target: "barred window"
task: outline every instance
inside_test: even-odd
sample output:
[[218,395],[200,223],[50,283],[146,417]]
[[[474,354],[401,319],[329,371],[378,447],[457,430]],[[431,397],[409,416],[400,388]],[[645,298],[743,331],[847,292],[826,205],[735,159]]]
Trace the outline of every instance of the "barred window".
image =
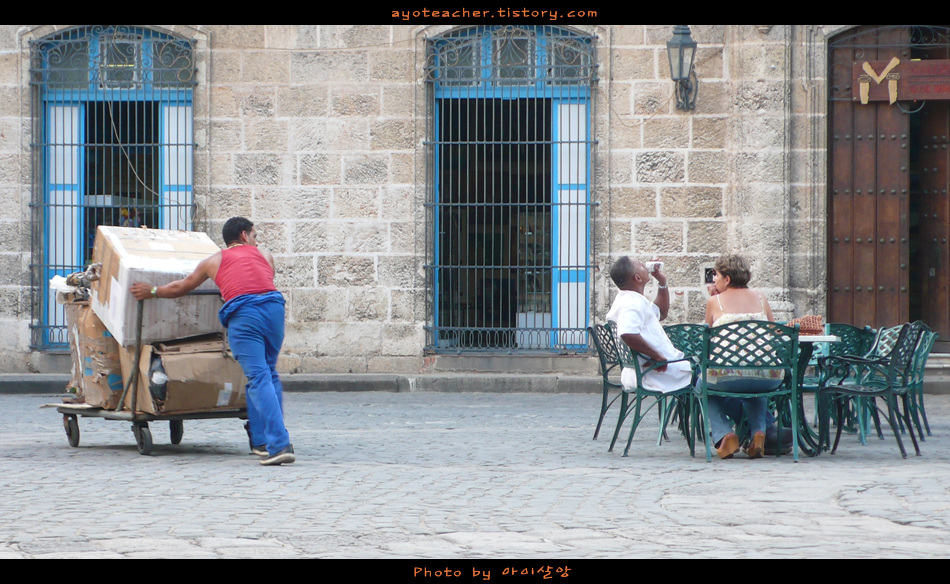
[[427,73],[430,96],[427,144],[430,170],[427,176],[428,212],[427,282],[429,293],[428,348],[438,351],[556,351],[587,350],[586,327],[589,321],[590,213],[591,88],[594,83],[594,39],[555,26],[470,26],[428,40]]
[[48,282],[55,275],[64,275],[84,269],[90,261],[97,226],[140,226],[191,230],[193,209],[193,90],[196,80],[193,41],[134,26],[87,26],[70,29],[31,43],[30,77],[33,87],[34,159],[32,237],[32,346],[47,349],[66,348],[67,342],[63,309],[50,297]]

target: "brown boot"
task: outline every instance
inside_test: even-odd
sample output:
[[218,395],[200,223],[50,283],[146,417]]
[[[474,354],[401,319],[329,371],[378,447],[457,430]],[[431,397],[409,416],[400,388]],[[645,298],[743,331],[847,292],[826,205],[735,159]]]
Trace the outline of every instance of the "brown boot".
[[717,453],[720,459],[732,458],[735,453],[739,451],[740,447],[738,436],[734,433],[731,432],[723,437],[717,449]]
[[766,434],[761,431],[754,433],[748,452],[749,458],[758,458],[762,457],[764,452],[766,439]]

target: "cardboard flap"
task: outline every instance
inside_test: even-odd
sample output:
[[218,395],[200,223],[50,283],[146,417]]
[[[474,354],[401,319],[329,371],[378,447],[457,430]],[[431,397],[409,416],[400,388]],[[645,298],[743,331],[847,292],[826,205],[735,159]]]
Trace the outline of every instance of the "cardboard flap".
[[227,353],[227,348],[223,335],[217,333],[209,335],[205,335],[182,339],[153,343],[160,354],[179,354],[208,352]]
[[177,354],[160,354],[166,375],[170,381],[213,380],[220,376],[222,372],[222,367],[228,365],[220,351],[218,352],[197,352]]

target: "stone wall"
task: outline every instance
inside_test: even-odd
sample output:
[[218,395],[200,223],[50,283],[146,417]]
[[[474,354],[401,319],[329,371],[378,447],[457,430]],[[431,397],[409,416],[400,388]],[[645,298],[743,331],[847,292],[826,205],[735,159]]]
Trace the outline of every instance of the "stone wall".
[[[289,372],[415,373],[433,364],[424,354],[425,171],[426,89],[423,82],[424,40],[451,27],[310,25],[209,25],[194,27],[158,27],[201,39],[200,80],[195,98],[197,226],[219,241],[221,223],[231,215],[246,215],[257,224],[260,243],[276,256],[278,285],[288,299],[287,334],[280,369]],[[622,254],[665,260],[673,294],[671,322],[702,320],[706,297],[701,274],[721,252],[739,252],[752,259],[755,286],[766,291],[779,318],[823,310],[824,252],[822,71],[818,57],[827,33],[813,26],[693,25],[692,36],[700,44],[695,64],[699,82],[696,110],[685,112],[675,109],[665,47],[673,25],[603,26],[578,27],[596,35],[599,72],[594,101],[593,260],[592,319],[601,321],[615,292],[606,270]],[[0,322],[17,326],[18,337],[0,344],[0,364],[17,370],[38,359],[28,351],[29,204],[30,196],[28,41],[53,31],[54,27],[0,26],[0,116],[0,196],[5,203],[0,210],[0,265],[7,267],[0,278]]]
[[[598,259],[605,268],[617,257],[629,253],[641,258],[656,257],[666,262],[672,293],[671,321],[702,321],[707,294],[702,283],[703,271],[722,253],[740,253],[750,258],[753,269],[753,286],[766,291],[779,318],[795,316],[790,294],[792,282],[810,291],[817,273],[792,275],[791,257],[796,257],[797,247],[812,252],[811,241],[793,241],[790,233],[797,232],[811,238],[821,225],[819,216],[801,214],[801,203],[793,203],[792,159],[789,154],[797,134],[793,135],[798,97],[791,90],[802,84],[789,81],[794,38],[800,27],[739,25],[729,26],[693,25],[692,35],[699,45],[695,61],[699,94],[694,111],[679,111],[672,100],[665,44],[671,34],[669,26],[611,27],[610,78],[606,85],[612,111],[609,132],[610,169],[608,185],[600,185],[597,195],[609,201],[609,252]],[[604,314],[613,290],[605,276],[606,300],[602,293],[597,314]],[[809,154],[808,144],[797,144]],[[811,185],[793,185],[802,190]]]
[[287,330],[282,367],[288,371],[326,372],[404,371],[421,365],[422,351],[421,263],[414,169],[417,152],[414,51],[408,27],[348,26],[214,26],[212,32],[210,128],[209,150],[212,160],[206,213],[208,230],[217,237],[223,219],[242,213],[257,223],[261,245],[273,251],[278,268],[276,282],[287,298]]

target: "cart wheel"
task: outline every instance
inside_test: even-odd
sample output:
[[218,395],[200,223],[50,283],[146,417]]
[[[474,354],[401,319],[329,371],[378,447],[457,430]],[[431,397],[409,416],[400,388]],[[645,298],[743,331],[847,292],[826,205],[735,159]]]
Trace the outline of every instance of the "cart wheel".
[[80,439],[80,433],[76,416],[64,415],[63,417],[63,421],[69,445],[72,447],[78,447]]
[[179,420],[171,420],[169,423],[170,433],[170,437],[171,443],[176,445],[180,443],[182,439],[183,435],[183,421]]
[[146,424],[134,424],[132,427],[133,434],[135,438],[138,449],[141,455],[147,455],[151,453],[153,443],[150,430]]

